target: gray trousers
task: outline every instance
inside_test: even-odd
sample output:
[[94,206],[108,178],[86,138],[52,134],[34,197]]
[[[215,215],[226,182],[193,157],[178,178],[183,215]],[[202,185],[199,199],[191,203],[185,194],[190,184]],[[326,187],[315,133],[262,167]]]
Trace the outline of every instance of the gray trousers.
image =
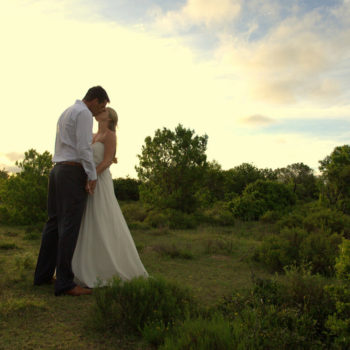
[[74,278],[71,264],[73,255],[77,241],[82,217],[86,203],[87,195],[85,188],[87,176],[83,168],[79,166],[59,164],[54,166],[50,174],[49,181],[48,206],[48,220],[43,230],[40,250],[36,267],[34,279],[34,284],[39,285],[50,282],[56,269],[55,295],[59,295],[75,287]]

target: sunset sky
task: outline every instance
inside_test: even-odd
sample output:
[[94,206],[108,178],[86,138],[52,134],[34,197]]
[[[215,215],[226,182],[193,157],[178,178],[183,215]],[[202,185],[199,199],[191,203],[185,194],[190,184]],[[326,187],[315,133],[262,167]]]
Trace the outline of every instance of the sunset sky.
[[0,0],[1,55],[0,60],[1,94],[0,169],[14,170],[14,163],[30,148],[53,153],[56,123],[59,116],[64,109],[83,97],[90,86],[101,85],[108,91],[112,106],[119,114],[117,164],[111,167],[113,177],[137,176],[135,170],[145,137],[154,135],[156,129],[165,127],[173,129],[180,123],[187,128],[194,129],[198,135],[208,134],[208,160],[217,160],[225,170],[247,161],[260,168],[275,168],[302,161],[317,171],[319,161],[331,153],[335,146],[350,144],[350,0],[105,0]]

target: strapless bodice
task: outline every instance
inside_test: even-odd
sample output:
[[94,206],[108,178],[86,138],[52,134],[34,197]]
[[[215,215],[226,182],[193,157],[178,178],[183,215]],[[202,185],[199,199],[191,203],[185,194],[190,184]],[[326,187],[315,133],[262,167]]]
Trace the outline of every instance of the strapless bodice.
[[97,165],[102,162],[102,161],[104,157],[104,144],[100,142],[96,142],[92,144],[93,155],[93,159],[96,166]]

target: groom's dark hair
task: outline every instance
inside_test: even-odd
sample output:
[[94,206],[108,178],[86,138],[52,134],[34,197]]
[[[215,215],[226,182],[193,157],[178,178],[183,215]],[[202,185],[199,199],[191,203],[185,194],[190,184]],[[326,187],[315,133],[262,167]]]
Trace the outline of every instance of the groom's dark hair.
[[99,103],[101,103],[107,100],[108,104],[110,101],[106,91],[100,86],[94,86],[88,90],[83,100],[90,101],[91,101],[96,98],[98,99]]

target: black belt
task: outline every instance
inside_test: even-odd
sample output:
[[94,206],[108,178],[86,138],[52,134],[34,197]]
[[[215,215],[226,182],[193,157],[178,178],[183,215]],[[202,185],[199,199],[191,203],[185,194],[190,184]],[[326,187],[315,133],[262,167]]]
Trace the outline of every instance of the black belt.
[[57,162],[56,165],[67,165],[78,166],[82,167],[82,164],[77,162],[69,161],[63,161],[61,162]]

